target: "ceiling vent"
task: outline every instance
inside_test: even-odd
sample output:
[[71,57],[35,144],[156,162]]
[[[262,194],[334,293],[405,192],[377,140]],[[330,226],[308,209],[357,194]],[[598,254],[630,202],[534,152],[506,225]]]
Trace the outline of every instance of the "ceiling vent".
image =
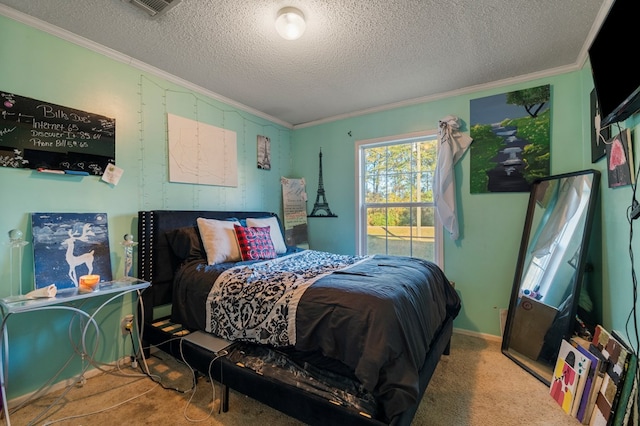
[[183,1],[181,0],[129,0],[129,2],[142,9],[147,12],[150,16],[155,17],[161,16],[169,10],[177,5]]

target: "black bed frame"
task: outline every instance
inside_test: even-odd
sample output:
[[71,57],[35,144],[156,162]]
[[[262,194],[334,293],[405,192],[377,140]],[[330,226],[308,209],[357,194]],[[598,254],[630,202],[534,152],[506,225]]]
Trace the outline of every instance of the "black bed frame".
[[[169,230],[187,226],[196,226],[196,218],[201,217],[216,219],[278,216],[269,212],[195,211],[187,210],[156,210],[138,212],[139,245],[138,250],[138,278],[151,282],[151,286],[142,293],[142,305],[140,317],[144,348],[155,346],[179,359],[183,356],[188,363],[201,374],[212,377],[222,385],[221,407],[224,412],[228,411],[229,387],[243,394],[310,425],[333,425],[338,424],[361,425],[385,425],[382,421],[370,418],[350,408],[337,405],[326,399],[298,388],[258,374],[250,369],[234,363],[224,356],[211,363],[215,355],[202,347],[177,339],[174,330],[168,332],[152,325],[163,319],[154,317],[154,307],[172,304],[173,276],[167,274],[167,267],[175,262],[164,233]],[[454,319],[448,318],[434,339],[420,374],[420,397],[416,404],[391,420],[390,425],[410,425],[423,395],[442,354],[449,354]]]

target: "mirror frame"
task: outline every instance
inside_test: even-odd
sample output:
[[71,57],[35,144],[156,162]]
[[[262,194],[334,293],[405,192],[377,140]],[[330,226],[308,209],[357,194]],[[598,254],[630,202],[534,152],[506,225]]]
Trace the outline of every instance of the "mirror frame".
[[593,176],[591,191],[584,224],[580,246],[580,253],[577,260],[575,278],[572,289],[573,299],[570,309],[570,316],[565,329],[561,331],[562,338],[568,339],[572,336],[575,325],[575,321],[579,300],[579,294],[587,264],[587,257],[589,249],[591,231],[600,190],[600,171],[590,169],[575,172],[555,175],[537,179],[532,183],[519,253],[517,261],[509,307],[505,324],[501,349],[503,354],[548,386],[550,386],[552,376],[547,377],[541,372],[549,367],[536,368],[543,363],[529,358],[521,354],[515,355],[509,351],[514,317],[518,303],[522,278],[526,267],[525,262],[529,248],[529,242],[532,230],[536,205],[536,189],[542,184],[551,180],[559,180],[576,176],[589,175]]

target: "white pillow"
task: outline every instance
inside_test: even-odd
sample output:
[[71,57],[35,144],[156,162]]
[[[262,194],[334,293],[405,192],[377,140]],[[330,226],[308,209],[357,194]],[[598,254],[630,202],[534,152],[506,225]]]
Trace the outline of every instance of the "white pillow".
[[262,218],[247,218],[246,221],[247,226],[254,227],[263,227],[270,226],[270,231],[271,239],[277,254],[281,254],[286,252],[287,248],[278,222],[277,217],[273,216],[274,217]]
[[199,231],[207,256],[207,263],[210,265],[231,261],[241,261],[241,256],[233,224],[240,225],[239,221],[230,221],[201,218],[197,218],[197,223]]

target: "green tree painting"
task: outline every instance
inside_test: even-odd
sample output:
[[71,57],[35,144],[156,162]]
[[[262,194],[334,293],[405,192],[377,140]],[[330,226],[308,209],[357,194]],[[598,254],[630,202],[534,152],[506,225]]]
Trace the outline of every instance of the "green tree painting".
[[537,87],[471,100],[470,134],[474,141],[470,148],[470,193],[515,192],[529,192],[531,184],[536,178],[550,176],[550,84]]

